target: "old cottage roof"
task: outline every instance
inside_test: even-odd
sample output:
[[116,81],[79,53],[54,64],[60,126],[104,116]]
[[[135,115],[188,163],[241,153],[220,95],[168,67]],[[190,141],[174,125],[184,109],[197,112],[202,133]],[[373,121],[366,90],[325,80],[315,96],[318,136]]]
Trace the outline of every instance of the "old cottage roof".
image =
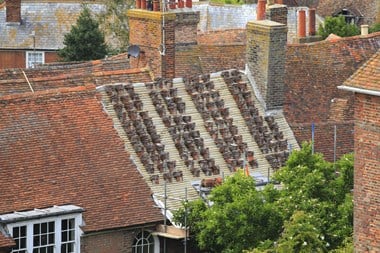
[[[82,9],[80,3],[73,3],[39,2],[35,1],[31,2],[26,2],[22,1],[21,6],[21,24],[7,24],[6,19],[6,7],[0,8],[0,49],[27,49],[56,50],[63,47],[63,41],[64,35],[70,31],[72,25],[74,25]],[[95,13],[99,13],[105,6],[101,4],[88,4],[88,7]],[[34,32],[35,42],[32,35],[32,34]]]
[[344,82],[344,86],[350,87],[354,89],[356,88],[358,92],[362,89],[362,92],[369,91],[375,91],[380,92],[380,50],[378,50],[364,65],[349,78]]
[[1,233],[0,234],[0,249],[5,248],[9,248],[15,245],[15,244],[14,240],[10,237],[7,237]]
[[59,205],[71,204],[84,208],[83,218],[86,224],[83,228],[85,232],[105,230],[157,222],[162,219],[158,210],[153,207],[154,203],[151,197],[151,192],[131,161],[129,153],[125,151],[123,142],[118,138],[108,115],[104,112],[96,94],[94,85],[56,89],[31,93],[7,95],[0,98],[0,162],[1,166],[0,175],[0,190],[2,197],[0,204],[0,214],[37,208],[43,208]]
[[113,82],[147,82],[152,80],[149,70],[145,68],[130,68],[129,61],[125,53],[117,56],[106,59],[83,62],[61,63],[43,65],[32,69],[4,69],[0,70],[0,96],[10,94],[27,92],[31,91],[31,86],[34,91],[38,91],[63,87],[74,87],[90,83],[97,85],[101,85]]

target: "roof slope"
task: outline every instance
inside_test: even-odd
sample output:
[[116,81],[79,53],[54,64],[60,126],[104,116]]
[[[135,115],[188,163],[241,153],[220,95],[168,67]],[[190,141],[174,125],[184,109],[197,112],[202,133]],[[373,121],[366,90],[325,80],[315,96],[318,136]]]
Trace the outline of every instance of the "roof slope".
[[123,54],[116,57],[111,57],[107,59],[89,61],[87,62],[75,62],[48,64],[31,69],[6,69],[0,70],[0,96],[10,94],[27,92],[31,91],[28,80],[34,91],[40,91],[50,89],[54,89],[62,87],[74,87],[91,83],[97,85],[101,85],[114,82],[146,82],[151,81],[150,71],[146,68],[130,68],[129,59]]
[[14,240],[12,238],[4,236],[1,232],[0,234],[0,249],[4,248],[8,248],[14,246],[15,244]]
[[1,166],[0,175],[0,189],[2,201],[0,201],[0,213],[47,207],[55,205],[72,204],[85,208],[84,217],[86,224],[83,229],[87,232],[144,224],[163,220],[158,210],[153,208],[154,203],[151,198],[149,189],[130,160],[129,155],[124,149],[124,145],[118,137],[112,125],[112,121],[104,112],[100,103],[97,99],[94,85],[69,88],[17,95],[4,96],[0,98],[0,162]]
[[[293,44],[287,46],[286,73],[285,78],[286,90],[285,94],[286,98],[286,103],[284,106],[284,112],[289,122],[294,123],[305,123],[305,116],[309,116],[309,122],[320,122],[328,120],[330,113],[331,103],[331,99],[347,97],[336,88],[353,74],[380,49],[380,32],[376,32],[365,36],[358,36],[342,38],[335,41],[326,41],[304,44]],[[347,104],[349,107],[346,112],[347,120],[352,120],[353,110],[352,104]]]
[[344,84],[351,87],[370,90],[380,91],[380,50],[379,50],[375,53],[371,59],[370,59],[357,71],[348,79],[346,80]]
[[[63,41],[64,35],[70,31],[72,25],[75,24],[82,8],[80,3],[49,3],[27,2],[22,2],[21,11],[22,25],[7,25],[6,20],[6,13],[5,8],[0,9],[0,29],[2,36],[0,36],[0,48],[13,49],[13,48],[22,49],[33,49],[56,50],[63,47]],[[93,12],[98,13],[105,7],[100,4],[88,4],[88,6]],[[35,43],[33,43],[32,31],[35,31]]]

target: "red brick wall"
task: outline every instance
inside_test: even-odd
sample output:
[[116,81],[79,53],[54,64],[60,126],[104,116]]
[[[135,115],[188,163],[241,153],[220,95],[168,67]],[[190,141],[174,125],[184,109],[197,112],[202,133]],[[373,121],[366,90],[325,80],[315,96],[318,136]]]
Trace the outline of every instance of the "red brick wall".
[[[174,53],[175,47],[174,45],[175,41],[175,14],[171,13],[167,13],[164,15],[160,12],[155,12],[138,9],[133,9],[128,12],[130,32],[130,45],[139,45],[140,49],[144,52],[149,66],[152,70],[155,77],[160,77],[164,76],[170,78],[175,77],[175,51]],[[165,18],[165,39],[166,51],[165,56],[161,57],[159,50],[162,40],[162,19]],[[161,64],[163,61],[164,65]]]
[[[340,121],[336,122],[332,121],[326,122],[320,122],[314,124],[314,142],[315,152],[323,153],[325,158],[330,161],[334,161],[334,126],[336,126],[336,159],[347,153],[353,152],[354,140],[354,121]],[[291,127],[296,137],[298,143],[302,143],[304,141],[311,141],[312,137],[312,123],[306,123],[302,124],[290,124]]]
[[[142,230],[120,230],[118,231],[113,231],[101,233],[93,234],[86,235],[81,238],[81,252],[84,253],[132,253],[132,247],[136,234]],[[166,245],[167,253],[173,253],[184,252],[184,245],[182,240],[177,240],[166,238]],[[164,252],[164,238],[160,237],[159,239],[160,247],[160,252]],[[194,249],[192,249],[189,244],[186,252],[193,253],[199,252]]]
[[355,98],[355,160],[354,183],[354,240],[356,252],[380,252],[380,97],[371,96],[358,93]]
[[114,231],[106,233],[100,233],[98,234],[85,236],[81,238],[81,252],[84,253],[131,253],[132,251],[132,247],[134,236],[131,231]]
[[246,46],[237,44],[237,45],[224,45],[217,46],[201,45],[200,48],[201,52],[200,57],[203,74],[204,73],[216,72],[228,69],[233,69],[231,68],[243,70],[245,69],[245,52]]
[[[353,151],[353,128],[353,94],[349,92],[338,90],[337,86],[341,85],[349,77],[380,48],[379,40],[380,32],[366,37],[354,37],[346,38],[333,42],[329,41],[325,41],[308,44],[296,44],[287,46],[285,86],[285,97],[284,112],[289,124],[294,130],[298,142],[307,141],[311,139],[311,134],[305,134],[305,131],[310,131],[312,122],[315,123],[316,129],[326,129],[319,132],[315,137],[316,151],[322,152],[330,161],[332,157],[331,150],[333,146],[332,129],[335,124],[342,125],[346,125],[347,129],[339,133],[339,141],[344,141],[337,148],[337,154],[341,154]],[[333,105],[336,101],[342,101],[344,100],[348,101],[337,107]],[[334,119],[333,114],[339,116]],[[307,130],[298,129],[299,126]]]
[[[25,68],[26,66],[26,55],[25,51],[17,50],[1,50],[0,53],[0,69],[13,68]],[[58,60],[58,56],[56,52],[45,52],[45,63],[50,63],[55,62]]]
[[4,50],[0,51],[0,69],[11,68],[25,68],[26,64],[25,56],[25,52],[23,51],[13,51],[12,51]]

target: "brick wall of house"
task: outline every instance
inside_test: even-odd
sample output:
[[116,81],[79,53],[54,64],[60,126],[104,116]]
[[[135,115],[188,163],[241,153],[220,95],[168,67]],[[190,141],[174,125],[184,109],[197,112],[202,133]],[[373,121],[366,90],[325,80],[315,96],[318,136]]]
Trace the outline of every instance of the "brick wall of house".
[[[0,65],[0,69],[13,68],[25,68],[26,66],[26,52],[21,50],[0,50],[0,60],[1,58]],[[45,52],[45,63],[50,63],[55,62],[58,60],[58,56],[56,52]]]
[[[334,129],[336,126],[336,160],[340,157],[345,154],[353,152],[354,141],[353,136],[354,132],[354,121],[352,120],[350,121],[334,121],[322,122],[314,123],[314,148],[315,152],[323,154],[325,159],[329,161],[334,161]],[[312,123],[307,122],[302,124],[290,124],[298,143],[301,143],[305,141],[312,141]]]
[[354,201],[355,205],[354,214],[354,238],[355,250],[358,252],[380,252],[380,191],[380,169],[379,165],[380,157],[380,141],[379,137],[380,129],[380,97],[373,96],[357,93],[355,99],[355,152],[354,191]]
[[181,46],[192,44],[197,44],[197,26],[199,22],[200,18],[200,14],[199,12],[189,11],[185,11],[187,12],[182,12],[176,13],[175,26],[175,42],[176,46],[183,45]]
[[0,69],[11,68],[25,68],[26,62],[25,57],[25,53],[24,51],[2,50],[0,52],[0,60],[1,58],[0,65]]
[[274,109],[282,106],[284,101],[283,91],[284,87],[285,54],[285,50],[287,39],[287,30],[286,25],[267,20],[260,20],[247,23],[247,64],[250,71],[254,77],[259,91],[264,100],[267,109]]
[[[130,36],[130,45],[138,45],[142,51],[144,51],[146,59],[148,59],[148,64],[152,71],[155,77],[160,77],[173,78],[175,75],[175,23],[176,14],[172,13],[167,13],[163,14],[160,12],[155,12],[138,9],[132,9],[128,11],[129,25],[131,31]],[[166,49],[165,55],[161,56],[159,50],[163,42],[162,25],[164,21],[165,29],[164,42]]]
[[101,233],[93,235],[82,236],[81,241],[81,253],[107,253],[111,252],[116,253],[132,253],[132,246],[134,238],[134,234],[130,231],[124,231],[113,231],[106,233]]
[[[338,155],[353,151],[353,137],[353,94],[349,92],[338,90],[337,86],[341,85],[351,75],[379,49],[380,45],[378,42],[380,38],[380,33],[376,33],[365,37],[359,36],[341,39],[336,41],[325,41],[308,44],[287,45],[285,88],[285,96],[284,113],[288,122],[294,131],[298,142],[307,141],[311,140],[311,123],[315,124],[316,131],[321,130],[315,138],[316,150],[323,153],[330,161],[332,157],[331,149],[333,146],[332,130],[334,125],[338,124],[347,129],[339,133],[338,141],[344,141],[338,144],[337,151]],[[333,114],[338,115],[336,119]],[[337,101],[339,105],[334,105]]]

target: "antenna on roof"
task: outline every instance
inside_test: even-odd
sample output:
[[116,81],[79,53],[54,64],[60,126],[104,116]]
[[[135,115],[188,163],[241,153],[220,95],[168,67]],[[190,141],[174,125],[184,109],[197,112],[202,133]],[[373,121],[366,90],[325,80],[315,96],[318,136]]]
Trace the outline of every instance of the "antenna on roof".
[[129,46],[127,50],[128,54],[128,58],[130,58],[131,55],[133,57],[136,58],[139,56],[140,52],[140,47],[137,45],[133,45]]

